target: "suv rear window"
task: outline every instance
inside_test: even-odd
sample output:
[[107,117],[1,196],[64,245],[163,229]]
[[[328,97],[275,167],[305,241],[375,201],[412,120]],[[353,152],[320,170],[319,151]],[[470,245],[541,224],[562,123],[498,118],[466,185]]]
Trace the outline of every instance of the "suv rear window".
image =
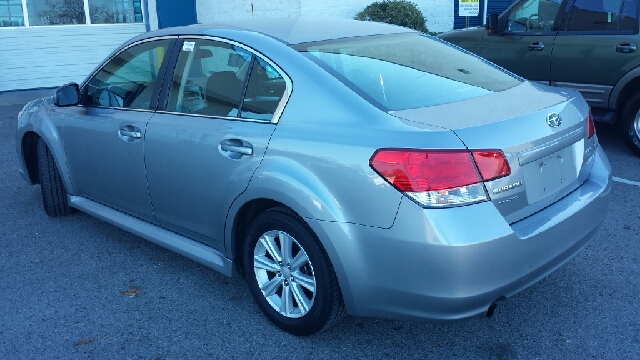
[[635,31],[637,20],[637,0],[576,0],[571,9],[571,16],[567,25],[567,31]]
[[418,33],[397,34],[357,37],[318,42],[298,44],[292,47],[312,60],[368,101],[386,111],[390,111],[438,105],[472,98],[511,88],[524,81],[487,61],[440,40]]

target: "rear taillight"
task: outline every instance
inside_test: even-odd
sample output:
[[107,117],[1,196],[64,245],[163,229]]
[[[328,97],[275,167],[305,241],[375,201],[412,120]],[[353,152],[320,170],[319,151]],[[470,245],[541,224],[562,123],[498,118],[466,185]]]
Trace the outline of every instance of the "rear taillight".
[[510,171],[509,166],[501,151],[479,151],[455,150],[451,151],[441,150],[400,150],[382,149],[375,152],[370,161],[371,167],[397,189],[424,207],[441,207],[465,205],[489,200],[482,182],[509,175]]
[[484,181],[489,181],[506,176],[510,174],[510,168],[502,152],[498,151],[473,151],[472,154],[476,164]]
[[595,127],[593,117],[591,112],[591,108],[589,106],[588,119],[588,128],[587,133],[588,139],[591,139],[595,134]]

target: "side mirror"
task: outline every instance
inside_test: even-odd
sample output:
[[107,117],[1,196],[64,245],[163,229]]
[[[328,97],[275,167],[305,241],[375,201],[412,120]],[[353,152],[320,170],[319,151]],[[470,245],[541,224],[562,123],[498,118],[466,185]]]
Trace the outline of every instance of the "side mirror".
[[59,107],[66,107],[78,105],[80,96],[79,91],[79,85],[75,83],[68,83],[68,84],[58,87],[55,92],[54,97],[54,104]]
[[486,29],[488,33],[496,33],[496,31],[498,27],[498,15],[496,14],[488,14],[486,18],[485,29]]

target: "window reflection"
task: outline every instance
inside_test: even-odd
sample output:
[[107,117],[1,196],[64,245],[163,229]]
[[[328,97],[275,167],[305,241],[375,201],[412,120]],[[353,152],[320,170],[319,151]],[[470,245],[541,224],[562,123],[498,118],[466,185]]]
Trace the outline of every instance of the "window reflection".
[[29,22],[30,26],[54,25],[61,25],[84,24],[86,23],[85,19],[84,0],[27,0],[27,8],[29,16]]
[[93,24],[122,23],[127,23],[142,22],[142,13],[141,0],[89,0],[88,2],[92,25]]
[[23,15],[22,4],[20,0],[0,0],[0,27],[7,27],[24,26],[24,20]]
[[[143,22],[142,7],[141,0],[26,0],[30,26],[63,25],[85,24],[89,23],[94,24],[137,23]],[[0,0],[0,9],[4,3],[15,3],[18,5],[17,10],[21,10],[21,0]],[[87,7],[90,18],[88,22],[86,18],[86,11]],[[5,14],[0,11],[0,22]],[[16,11],[12,6],[11,11]]]

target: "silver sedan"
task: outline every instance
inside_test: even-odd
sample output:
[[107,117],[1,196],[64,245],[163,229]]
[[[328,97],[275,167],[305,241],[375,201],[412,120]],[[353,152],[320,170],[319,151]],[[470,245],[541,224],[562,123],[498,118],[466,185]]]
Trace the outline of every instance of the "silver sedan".
[[24,178],[31,184],[40,184],[45,212],[55,217],[81,210],[229,275],[244,276],[259,308],[272,323],[293,334],[308,335],[329,327],[345,314],[431,321],[453,320],[494,313],[496,303],[524,289],[562,265],[595,238],[607,212],[611,177],[609,161],[598,143],[589,107],[578,93],[530,83],[490,63],[438,39],[404,28],[367,21],[292,19],[249,19],[161,30],[136,37],[119,47],[80,84],[61,85],[52,97],[29,102],[19,114],[17,149]]

